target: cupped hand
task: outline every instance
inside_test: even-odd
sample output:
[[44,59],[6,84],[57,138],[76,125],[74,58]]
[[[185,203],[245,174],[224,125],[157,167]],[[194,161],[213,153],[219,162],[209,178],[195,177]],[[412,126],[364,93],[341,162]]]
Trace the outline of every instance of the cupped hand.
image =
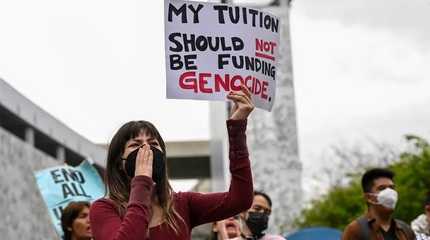
[[152,178],[153,164],[153,153],[148,144],[144,144],[139,150],[136,158],[135,175],[136,176],[142,176],[140,175],[147,176],[151,178]]
[[251,93],[247,87],[243,84],[241,84],[240,89],[241,87],[240,91],[230,91],[227,96],[227,99],[232,100],[233,104],[230,115],[230,119],[237,120],[242,120],[246,119],[253,110],[255,108],[254,104],[252,100]]

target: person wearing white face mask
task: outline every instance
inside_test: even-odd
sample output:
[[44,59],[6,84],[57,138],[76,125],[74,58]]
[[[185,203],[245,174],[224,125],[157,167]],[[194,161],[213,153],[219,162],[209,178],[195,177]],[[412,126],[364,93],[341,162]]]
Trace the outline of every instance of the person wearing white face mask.
[[348,225],[345,229],[342,236],[342,240],[415,240],[415,235],[409,225],[400,220],[392,218],[398,198],[398,194],[395,190],[394,180],[393,182],[394,174],[391,170],[376,168],[368,171],[363,175],[361,184],[368,210],[366,214]]
[[428,192],[424,204],[424,213],[417,217],[411,224],[411,226],[417,236],[417,240],[430,240],[430,192]]

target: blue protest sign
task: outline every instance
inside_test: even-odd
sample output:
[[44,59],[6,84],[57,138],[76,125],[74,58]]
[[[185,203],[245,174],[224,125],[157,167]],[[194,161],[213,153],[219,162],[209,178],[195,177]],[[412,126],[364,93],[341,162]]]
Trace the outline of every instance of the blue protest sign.
[[87,161],[83,161],[79,166],[75,167],[64,165],[50,168],[35,172],[36,182],[47,207],[51,218],[57,232],[61,237],[63,234],[61,227],[61,214],[63,209],[72,201],[85,201],[92,202],[104,196],[105,192],[105,188],[101,178],[96,169]]
[[342,232],[336,229],[323,227],[315,227],[313,228],[309,228],[301,229],[296,232],[286,236],[286,239],[291,240],[309,240],[307,239],[316,240],[340,240],[341,238]]

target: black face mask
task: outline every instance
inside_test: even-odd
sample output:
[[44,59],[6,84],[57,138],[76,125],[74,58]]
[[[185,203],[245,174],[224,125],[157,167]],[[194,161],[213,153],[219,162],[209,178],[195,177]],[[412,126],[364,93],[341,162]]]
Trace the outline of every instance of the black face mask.
[[[152,146],[150,146],[151,151],[152,149],[153,155],[153,167],[152,178],[153,180],[158,186],[161,185],[164,178],[163,177],[165,173],[165,155],[163,152],[156,148]],[[137,148],[137,149],[131,152],[127,157],[125,165],[125,169],[127,174],[130,178],[133,178],[135,174],[135,167],[137,155],[140,148]]]
[[267,213],[255,212],[248,212],[248,217],[246,220],[246,224],[253,235],[257,237],[258,238],[262,237],[264,235],[263,231],[264,231],[268,228],[268,224],[269,216]]

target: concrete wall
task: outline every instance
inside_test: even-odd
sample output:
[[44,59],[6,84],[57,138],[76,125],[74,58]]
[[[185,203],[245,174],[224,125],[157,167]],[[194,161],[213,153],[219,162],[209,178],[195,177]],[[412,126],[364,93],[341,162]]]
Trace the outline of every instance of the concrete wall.
[[0,215],[0,239],[58,239],[44,203],[37,187],[34,175],[34,171],[61,164],[60,162],[37,150],[28,144],[6,131],[0,127]]
[[0,104],[24,121],[30,126],[42,132],[61,145],[67,147],[86,158],[91,158],[93,161],[101,166],[105,166],[106,150],[99,146],[98,146],[68,127],[51,115],[32,102],[32,101],[21,94],[0,77]]

